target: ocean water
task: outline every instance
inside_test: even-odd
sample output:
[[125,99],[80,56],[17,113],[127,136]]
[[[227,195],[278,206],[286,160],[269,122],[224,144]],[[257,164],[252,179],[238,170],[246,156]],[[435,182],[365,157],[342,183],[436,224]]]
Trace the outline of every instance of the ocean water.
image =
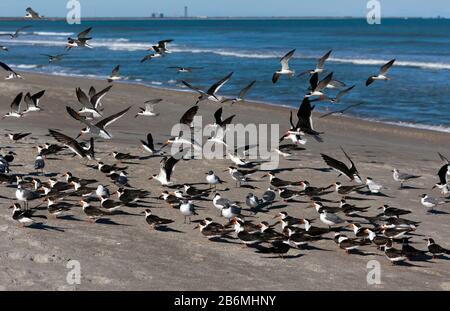
[[[205,88],[228,73],[234,71],[231,81],[221,89],[220,95],[236,96],[241,88],[253,80],[258,80],[247,99],[279,105],[297,107],[308,86],[308,77],[283,78],[274,86],[271,81],[272,74],[279,66],[279,58],[292,48],[298,49],[290,64],[298,73],[315,66],[316,59],[332,48],[333,53],[326,65],[327,72],[334,72],[334,77],[350,85],[356,84],[356,88],[337,105],[319,104],[317,110],[325,110],[342,108],[359,102],[365,103],[348,112],[350,116],[450,132],[450,20],[442,19],[383,19],[381,25],[368,25],[364,19],[342,19],[338,20],[169,20],[85,21],[80,25],[69,25],[62,21],[0,21],[0,33],[9,32],[23,25],[32,25],[21,37],[12,40],[5,36],[0,36],[0,45],[8,45],[10,52],[0,51],[0,60],[20,70],[64,75],[106,77],[117,63],[121,65],[121,73],[130,82],[137,82],[164,88],[182,88],[180,81],[184,79],[196,86]],[[39,54],[63,54],[67,37],[72,36],[89,26],[93,27],[91,44],[95,49],[72,49],[61,63],[48,64],[46,57]],[[146,49],[160,39],[175,39],[170,46],[171,54],[142,64],[139,60],[147,54]],[[369,75],[377,73],[379,66],[395,57],[397,62],[390,72],[392,80],[388,82],[378,81],[368,88],[363,84]],[[168,66],[187,66],[204,68],[187,74],[178,73]],[[329,95],[335,94],[330,90]]]

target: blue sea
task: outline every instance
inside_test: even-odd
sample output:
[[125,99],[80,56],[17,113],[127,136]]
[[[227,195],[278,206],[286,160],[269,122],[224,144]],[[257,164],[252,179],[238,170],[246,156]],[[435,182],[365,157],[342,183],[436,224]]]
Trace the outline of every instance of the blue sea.
[[[352,116],[367,119],[450,132],[450,19],[383,19],[381,25],[368,25],[364,19],[296,20],[269,20],[165,20],[83,21],[81,25],[69,25],[62,21],[0,21],[0,32],[10,32],[23,25],[33,25],[24,34],[15,40],[0,35],[0,45],[8,45],[10,52],[0,51],[0,60],[19,70],[73,76],[106,77],[117,63],[121,65],[121,74],[130,82],[165,88],[182,89],[181,80],[190,81],[193,85],[205,88],[228,73],[234,71],[231,81],[221,89],[221,95],[234,96],[244,86],[253,80],[258,80],[247,99],[278,105],[297,107],[308,86],[307,76],[288,79],[283,76],[275,86],[271,81],[272,74],[279,66],[279,58],[293,48],[298,49],[290,65],[298,72],[315,67],[316,59],[332,48],[332,56],[326,64],[327,72],[334,72],[334,77],[350,86],[356,84],[355,89],[335,105],[319,104],[318,110],[338,109],[360,102],[365,103],[348,112]],[[39,54],[63,54],[67,36],[73,36],[89,26],[93,27],[91,43],[94,49],[72,49],[61,63],[48,64],[46,57]],[[172,53],[163,58],[154,59],[144,64],[140,63],[150,45],[162,39],[174,39],[169,47]],[[390,72],[392,80],[388,82],[378,81],[368,88],[363,84],[369,75],[377,73],[380,66],[392,58],[398,59]],[[166,68],[170,66],[204,67],[204,69],[184,74]]]

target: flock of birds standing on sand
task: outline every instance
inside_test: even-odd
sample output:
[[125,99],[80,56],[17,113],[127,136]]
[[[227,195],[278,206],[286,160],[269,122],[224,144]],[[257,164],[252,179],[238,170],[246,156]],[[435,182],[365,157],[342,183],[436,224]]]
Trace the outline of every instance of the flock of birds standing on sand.
[[[180,161],[191,161],[186,155],[190,149],[202,150],[202,144],[180,133],[157,148],[151,133],[140,143],[149,156],[142,157],[128,153],[113,152],[114,164],[97,161],[94,145],[95,138],[110,139],[114,136],[110,130],[114,122],[131,111],[131,106],[105,117],[102,100],[112,88],[112,83],[121,79],[120,66],[116,66],[108,78],[109,85],[100,91],[93,87],[88,90],[76,88],[76,96],[81,108],[66,107],[67,114],[83,126],[78,136],[74,138],[55,130],[49,129],[49,135],[55,139],[55,143],[43,143],[36,146],[35,175],[16,174],[9,171],[16,155],[14,148],[0,155],[0,183],[16,188],[16,203],[12,203],[12,219],[23,226],[33,226],[49,217],[59,218],[75,209],[74,199],[78,201],[88,221],[95,223],[101,219],[123,213],[123,207],[143,208],[142,214],[151,229],[162,231],[178,220],[164,218],[153,213],[148,202],[151,198],[149,190],[131,187],[124,162],[139,161],[152,157],[161,157],[159,172],[149,179],[159,182],[164,189],[158,199],[179,210],[181,219],[187,224],[200,213],[196,202],[210,202],[223,222],[208,217],[194,220],[201,235],[213,242],[237,240],[258,253],[275,254],[283,257],[292,249],[302,249],[306,251],[319,240],[334,240],[338,248],[350,253],[362,247],[373,247],[383,253],[393,263],[426,258],[431,254],[433,258],[450,253],[431,238],[426,238],[426,248],[418,249],[410,244],[420,223],[405,218],[412,211],[385,205],[379,207],[380,213],[374,216],[367,216],[370,206],[358,206],[348,202],[367,197],[390,197],[383,193],[384,186],[370,177],[363,179],[348,153],[341,147],[339,159],[321,153],[322,160],[330,169],[347,178],[352,183],[346,184],[338,182],[328,186],[317,186],[306,180],[284,180],[275,175],[284,171],[282,168],[263,172],[260,167],[261,162],[247,160],[246,155],[252,146],[230,147],[224,140],[225,134],[235,115],[222,118],[226,102],[231,105],[244,101],[247,94],[257,81],[250,81],[235,98],[224,98],[217,93],[232,77],[232,71],[205,91],[184,81],[184,85],[198,94],[197,102],[181,115],[179,123],[191,127],[202,101],[222,104],[214,114],[215,135],[208,140],[226,146],[227,161],[234,162],[228,169],[229,175],[228,183],[252,190],[241,203],[228,199],[223,193],[230,188],[220,189],[226,181],[213,170],[205,172],[204,180],[209,186],[202,188],[195,184],[175,184],[171,181],[175,165]],[[291,110],[288,128],[279,141],[290,141],[273,150],[287,159],[304,147],[310,137],[322,143],[323,133],[314,129],[312,119],[313,103],[323,101],[337,103],[356,86],[347,87],[345,83],[335,79],[332,72],[322,78],[327,60],[331,54],[331,50],[319,59],[315,68],[302,72],[300,76],[309,75],[309,88],[298,109],[296,123]],[[110,179],[115,192],[110,194],[109,185],[102,185],[95,179],[86,179],[66,171],[60,178],[38,179],[39,172],[43,178],[46,162],[56,155],[67,157],[74,154],[82,160],[81,167],[93,168]],[[45,90],[35,93],[18,94],[12,101],[10,109],[2,118],[21,118],[41,111],[41,101],[45,103]],[[276,223],[256,222],[258,213],[272,213],[271,209],[277,200],[290,204],[309,203],[317,212],[317,219],[297,218],[282,210],[273,214]],[[274,73],[272,79],[273,85],[296,74],[288,65],[295,52],[295,48],[280,59],[281,68]],[[67,50],[92,47],[90,43],[92,27],[67,40]],[[445,197],[449,194],[448,180],[450,160],[439,154],[444,164],[438,171],[439,181],[435,185]],[[169,46],[172,40],[162,40],[150,48],[151,52],[140,61],[147,62],[170,54]],[[136,112],[135,117],[165,117],[154,110],[163,99],[152,99]],[[389,81],[388,72],[396,61],[392,60],[381,67],[379,71],[366,80],[366,87],[377,81]],[[419,201],[432,214],[438,205],[445,204],[446,200],[422,194]],[[391,174],[400,187],[421,177],[394,169]],[[250,176],[262,172],[269,183],[268,190],[255,195],[258,188],[252,184],[255,180]],[[7,137],[16,144],[27,138],[31,133],[7,133]],[[23,77],[1,61],[0,66],[9,73],[6,79],[19,79]],[[170,68],[185,74],[201,68],[179,66]],[[169,145],[181,146],[176,154],[168,154],[164,148]],[[48,55],[48,62],[59,62],[65,54]],[[27,26],[8,35],[15,40]],[[340,198],[337,202],[324,197],[336,193]],[[320,116],[343,113],[352,106]],[[78,137],[90,135],[90,142],[80,142]],[[45,200],[46,208],[29,204]],[[333,98],[327,95],[328,89],[339,91]],[[1,50],[7,52],[8,48],[2,45]],[[326,226],[315,226],[319,222]]]

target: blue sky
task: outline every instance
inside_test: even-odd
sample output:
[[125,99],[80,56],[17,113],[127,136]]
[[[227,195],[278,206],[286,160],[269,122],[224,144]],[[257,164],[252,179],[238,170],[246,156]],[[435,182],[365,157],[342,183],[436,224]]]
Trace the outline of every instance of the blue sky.
[[[222,0],[218,1],[212,0],[129,0],[125,1],[97,0],[80,0],[82,7],[82,16],[88,17],[147,16],[154,12],[162,12],[167,15],[178,16],[182,15],[184,6],[188,5],[190,15],[201,16],[365,16],[367,0],[316,0],[312,1],[306,0]],[[450,9],[449,0],[380,0],[382,7],[382,16],[411,16],[430,17],[441,16],[450,17]],[[67,0],[0,0],[0,16],[23,16],[25,7],[30,6],[43,15],[48,16],[65,16],[67,11],[66,6]]]

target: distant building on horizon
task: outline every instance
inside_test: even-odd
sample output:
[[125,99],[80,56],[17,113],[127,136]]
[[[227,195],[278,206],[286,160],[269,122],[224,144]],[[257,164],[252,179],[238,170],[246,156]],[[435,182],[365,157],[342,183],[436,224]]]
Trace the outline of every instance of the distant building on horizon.
[[188,18],[188,6],[185,6],[184,9],[184,17],[187,18]]

